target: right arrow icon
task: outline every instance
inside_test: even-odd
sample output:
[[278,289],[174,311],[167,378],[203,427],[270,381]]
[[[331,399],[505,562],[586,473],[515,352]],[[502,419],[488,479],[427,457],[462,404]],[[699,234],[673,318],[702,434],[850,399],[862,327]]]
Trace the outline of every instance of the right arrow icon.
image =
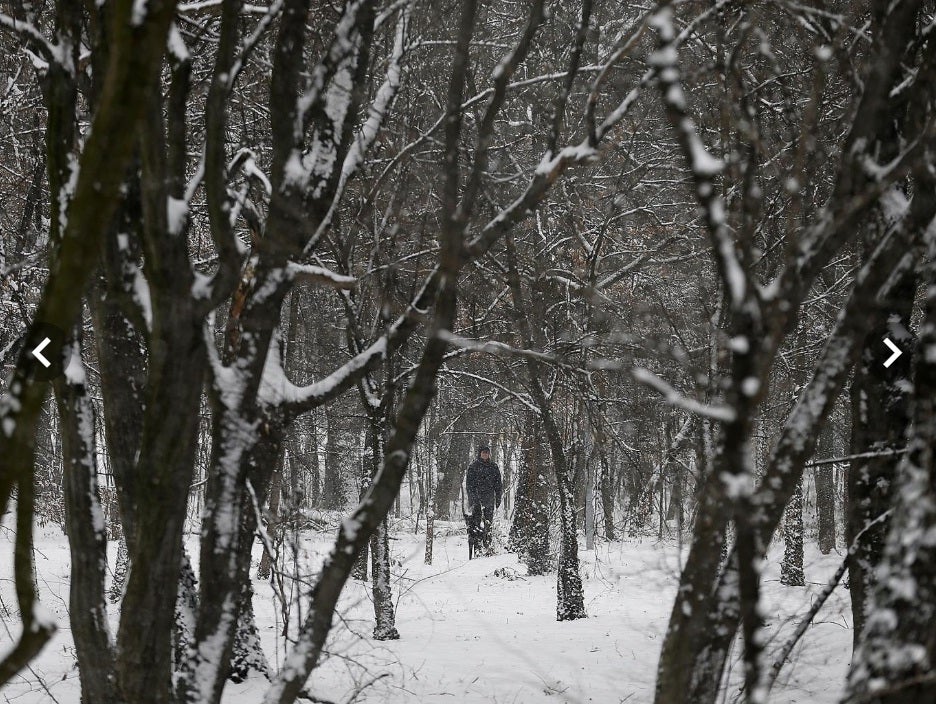
[[883,341],[892,352],[891,356],[883,363],[885,368],[889,368],[903,353],[889,338],[885,337]]

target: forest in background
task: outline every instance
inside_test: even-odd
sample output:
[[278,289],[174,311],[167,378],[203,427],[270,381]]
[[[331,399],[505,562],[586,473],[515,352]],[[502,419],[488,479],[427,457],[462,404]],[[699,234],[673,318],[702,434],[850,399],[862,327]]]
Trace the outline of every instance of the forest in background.
[[[936,684],[936,229],[934,118],[936,5],[916,0],[800,4],[792,0],[667,2],[363,0],[46,1],[0,1],[0,338],[0,474],[4,551],[15,575],[0,609],[11,633],[0,662],[0,687],[30,665],[57,629],[37,598],[34,527],[60,525],[71,553],[70,624],[85,702],[219,702],[229,681],[262,673],[270,702],[308,697],[348,581],[371,581],[375,640],[398,639],[388,519],[408,515],[433,558],[434,522],[462,520],[464,471],[480,444],[490,444],[504,476],[508,544],[532,574],[556,574],[556,622],[588,618],[578,553],[625,535],[687,544],[655,676],[658,702],[718,700],[731,648],[742,649],[744,700],[764,701],[793,644],[767,649],[762,601],[764,558],[773,540],[784,542],[783,584],[804,584],[804,540],[844,558],[824,597],[844,578],[851,598],[854,648],[844,696],[855,701],[933,701]],[[253,604],[253,577],[300,585],[286,659],[272,669],[259,642]],[[298,536],[328,532],[334,544],[317,574],[296,568]],[[114,570],[107,562],[108,541],[120,545]],[[120,605],[116,630],[107,621],[111,603]],[[48,370],[33,353],[44,339]]]

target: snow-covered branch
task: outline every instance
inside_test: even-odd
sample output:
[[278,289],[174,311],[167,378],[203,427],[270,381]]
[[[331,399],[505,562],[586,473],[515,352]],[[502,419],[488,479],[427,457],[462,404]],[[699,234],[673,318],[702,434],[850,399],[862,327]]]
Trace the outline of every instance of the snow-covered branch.
[[389,59],[385,80],[378,90],[369,110],[368,116],[350,147],[343,162],[335,192],[328,210],[304,248],[304,252],[310,252],[316,245],[332,222],[348,183],[360,168],[367,153],[374,143],[388,114],[393,101],[399,91],[403,74],[403,63],[406,47],[407,30],[410,20],[411,0],[408,0],[402,7],[397,24],[394,43]]
[[6,29],[26,41],[32,49],[47,63],[57,65],[70,74],[74,75],[74,67],[68,54],[69,46],[51,41],[32,23],[22,21],[0,12],[0,29]]
[[674,406],[696,415],[727,423],[735,420],[736,416],[735,411],[729,407],[723,406],[708,405],[683,395],[663,380],[645,368],[637,367],[632,370],[632,374],[635,380],[656,390],[662,395],[667,402]]
[[650,22],[659,34],[659,48],[648,59],[656,74],[669,122],[676,132],[678,140],[693,177],[698,201],[704,212],[706,222],[713,244],[713,251],[721,277],[735,307],[740,307],[744,301],[748,287],[747,276],[739,260],[733,236],[726,223],[724,202],[718,193],[716,180],[723,168],[723,163],[708,152],[698,135],[696,126],[688,114],[685,96],[681,85],[676,37],[671,8],[663,7],[653,15]]
[[339,274],[323,266],[301,264],[290,262],[286,269],[287,277],[292,280],[323,284],[338,289],[350,289],[354,287],[357,281],[355,277]]

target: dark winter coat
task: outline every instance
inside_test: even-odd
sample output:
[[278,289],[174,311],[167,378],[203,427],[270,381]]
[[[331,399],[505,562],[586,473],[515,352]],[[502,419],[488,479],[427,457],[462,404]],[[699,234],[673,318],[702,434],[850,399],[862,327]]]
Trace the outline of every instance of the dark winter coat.
[[498,467],[495,463],[478,458],[468,468],[466,480],[466,485],[469,507],[472,512],[479,504],[490,511],[494,508],[500,506],[503,487],[501,475]]

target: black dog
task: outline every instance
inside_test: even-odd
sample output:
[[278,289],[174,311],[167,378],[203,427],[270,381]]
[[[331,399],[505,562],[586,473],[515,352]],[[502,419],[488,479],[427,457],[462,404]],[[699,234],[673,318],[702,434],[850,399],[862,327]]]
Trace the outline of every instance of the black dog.
[[463,512],[467,530],[468,537],[469,561],[479,553],[483,546],[484,526],[483,512],[479,509],[474,513],[470,514]]

